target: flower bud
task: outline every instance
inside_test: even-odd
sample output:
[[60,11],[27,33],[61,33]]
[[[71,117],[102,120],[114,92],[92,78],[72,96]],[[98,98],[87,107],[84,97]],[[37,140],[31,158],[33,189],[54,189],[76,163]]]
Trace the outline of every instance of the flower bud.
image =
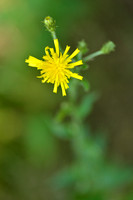
[[56,27],[55,23],[56,25],[56,23],[54,19],[52,17],[48,16],[44,19],[44,24],[48,31],[52,32],[55,31]]
[[108,42],[104,45],[103,46],[101,49],[101,52],[104,54],[108,54],[113,51],[115,50],[115,44],[111,41]]
[[82,54],[86,54],[88,51],[87,45],[85,41],[83,40],[82,40],[78,43],[78,47]]

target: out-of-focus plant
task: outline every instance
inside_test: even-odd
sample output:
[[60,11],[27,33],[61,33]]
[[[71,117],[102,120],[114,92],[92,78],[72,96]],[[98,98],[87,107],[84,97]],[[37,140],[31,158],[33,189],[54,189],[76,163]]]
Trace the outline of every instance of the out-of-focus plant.
[[[96,200],[109,200],[115,197],[115,199],[123,199],[122,196],[117,194],[117,189],[121,189],[133,180],[132,173],[130,169],[126,168],[122,168],[113,162],[106,159],[106,152],[104,139],[102,139],[99,137],[94,138],[91,133],[89,125],[86,125],[85,120],[88,117],[92,110],[95,102],[96,102],[99,96],[96,92],[90,92],[90,85],[88,81],[83,79],[83,81],[81,82],[75,79],[70,80],[68,94],[68,98],[62,102],[59,110],[54,118],[50,117],[49,120],[47,117],[47,126],[48,130],[59,138],[63,140],[67,140],[70,142],[73,159],[70,165],[56,174],[52,179],[52,183],[55,189],[68,189],[68,199],[83,200],[89,200],[87,199]],[[86,55],[88,52],[87,44],[82,40],[78,45],[80,52],[72,62],[76,62],[79,60],[83,60],[83,65],[74,69],[78,73],[88,69],[88,62],[93,60],[96,56],[108,54],[113,51],[114,51],[115,47],[114,43],[111,41],[108,42],[98,51],[89,55]],[[55,22],[51,17],[46,17],[44,21],[45,26],[51,34],[54,40],[57,39],[56,33],[55,31],[56,27]],[[84,95],[80,96],[79,93],[79,89],[81,85],[84,90]],[[63,51],[61,47],[60,46],[60,51]],[[31,60],[32,65],[34,65]]]

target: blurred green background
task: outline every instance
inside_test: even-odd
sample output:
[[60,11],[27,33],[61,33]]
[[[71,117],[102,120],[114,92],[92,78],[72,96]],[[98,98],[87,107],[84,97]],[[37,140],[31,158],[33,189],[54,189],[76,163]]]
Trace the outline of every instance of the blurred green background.
[[[71,53],[77,46],[78,41],[85,39],[90,53],[99,49],[105,41],[112,40],[116,45],[116,49],[115,53],[95,59],[94,62],[90,62],[90,68],[83,74],[90,82],[92,90],[100,92],[100,98],[95,105],[93,111],[86,121],[86,124],[91,124],[93,134],[102,137],[99,132],[104,132],[107,138],[107,148],[104,153],[106,154],[106,160],[112,159],[124,166],[132,168],[133,160],[133,136],[132,132],[133,128],[133,108],[132,104],[133,100],[133,54],[133,0],[31,0],[0,0],[0,200],[19,200],[67,199],[66,190],[56,191],[49,187],[46,183],[49,178],[63,167],[68,165],[72,159],[70,145],[68,141],[63,141],[50,133],[47,124],[47,119],[58,111],[61,102],[68,99],[61,96],[61,91],[56,95],[52,93],[52,84],[43,84],[35,77],[40,73],[34,69],[27,66],[24,61],[30,55],[41,58],[44,53],[45,46],[53,46],[53,42],[49,33],[46,31],[42,22],[45,16],[49,15],[56,19],[58,28],[57,33],[59,40],[63,47],[67,44],[71,46]],[[126,196],[122,197],[120,189],[118,187],[115,197],[113,191],[110,200],[120,199],[129,200],[133,199],[133,184],[124,188]],[[89,199],[101,200],[98,196]],[[78,198],[76,199],[88,199],[88,197]]]

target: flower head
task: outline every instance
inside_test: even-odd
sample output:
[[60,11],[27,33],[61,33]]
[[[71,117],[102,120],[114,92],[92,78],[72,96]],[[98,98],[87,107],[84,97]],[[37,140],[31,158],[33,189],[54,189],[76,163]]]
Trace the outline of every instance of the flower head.
[[54,19],[52,17],[48,16],[44,19],[44,24],[48,31],[52,32],[55,31],[56,27],[56,23]]
[[59,51],[59,44],[58,39],[54,39],[55,50],[52,48],[46,47],[45,50],[46,55],[44,57],[43,55],[43,60],[40,60],[34,57],[30,56],[29,57],[25,62],[29,64],[28,65],[32,67],[36,67],[37,69],[41,70],[41,76],[37,77],[39,78],[43,78],[42,83],[46,83],[45,82],[54,84],[54,88],[52,92],[57,93],[57,89],[60,84],[61,87],[63,96],[66,96],[66,89],[70,88],[69,87],[68,85],[70,77],[72,77],[81,80],[84,78],[76,73],[71,72],[70,69],[75,68],[73,67],[81,65],[83,64],[82,60],[80,60],[76,62],[72,62],[72,58],[76,56],[80,51],[78,48],[69,56],[68,53],[70,46],[66,46],[66,48],[63,54]]

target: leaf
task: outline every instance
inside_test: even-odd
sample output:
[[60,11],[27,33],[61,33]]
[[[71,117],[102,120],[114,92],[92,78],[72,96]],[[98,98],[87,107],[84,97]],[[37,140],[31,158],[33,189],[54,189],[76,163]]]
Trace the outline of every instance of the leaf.
[[77,175],[77,171],[74,169],[76,168],[70,167],[67,168],[61,171],[52,178],[51,180],[55,188],[56,187],[57,189],[62,188],[63,188],[71,186],[75,183],[76,183]]
[[88,115],[91,113],[94,103],[95,103],[99,96],[98,94],[93,92],[94,93],[90,93],[84,97],[78,109],[77,110],[77,115],[80,119],[84,119]]
[[81,83],[83,87],[86,92],[90,90],[90,85],[88,81],[84,79],[83,79]]
[[66,124],[61,123],[54,121],[53,122],[53,127],[51,127],[52,133],[58,137],[62,139],[70,139],[71,137],[69,129],[69,126]]
[[130,168],[123,168],[112,163],[104,163],[104,166],[101,166],[101,168],[99,168],[99,172],[97,173],[97,177],[95,181],[95,187],[97,187],[97,189],[104,190],[110,190],[118,188],[126,185],[133,181],[132,169]]

